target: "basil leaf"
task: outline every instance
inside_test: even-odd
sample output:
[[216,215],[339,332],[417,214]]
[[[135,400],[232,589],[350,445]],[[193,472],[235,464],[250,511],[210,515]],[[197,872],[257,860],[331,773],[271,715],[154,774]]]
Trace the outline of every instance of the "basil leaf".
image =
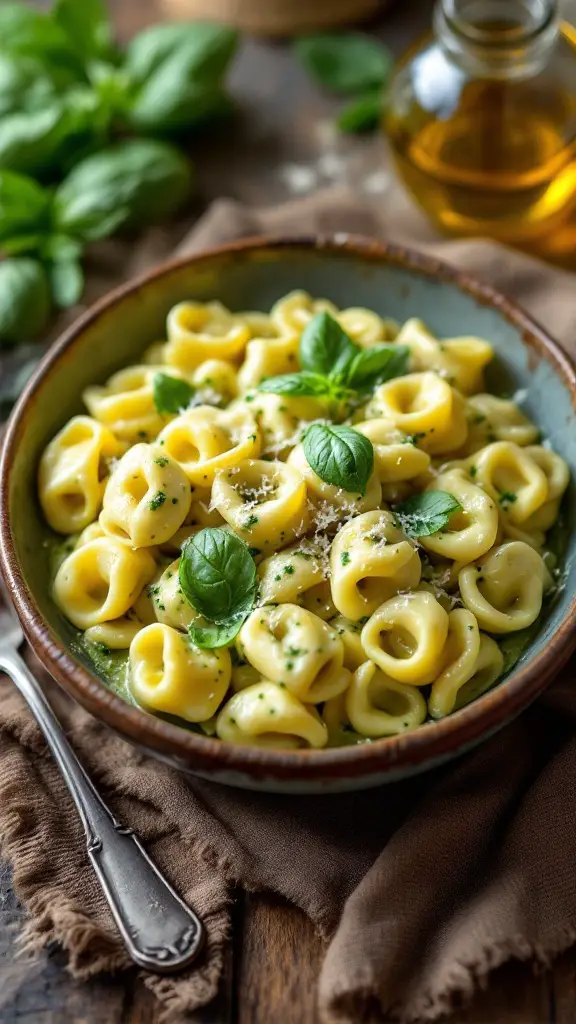
[[39,61],[30,58],[13,56],[3,53],[0,57],[0,117],[10,113],[40,109],[47,104],[58,95],[57,87],[53,79]]
[[212,649],[225,646],[233,641],[237,635],[246,617],[244,614],[230,618],[227,622],[202,627],[190,624],[188,628],[188,633],[193,644],[198,647]]
[[56,261],[48,265],[48,272],[53,298],[57,306],[61,308],[68,308],[77,304],[81,297],[84,287],[84,277],[81,265],[77,259],[73,259]]
[[205,22],[192,22],[184,24],[165,24],[153,26],[141,33],[129,44],[126,56],[126,68],[135,85],[135,96],[128,115],[131,124],[141,130],[162,134],[181,130],[205,118],[221,106],[221,84],[237,46],[237,33],[227,26]]
[[45,67],[58,73],[70,83],[75,80],[80,81],[84,79],[82,64],[71,39],[57,22],[48,15],[44,15],[30,6],[17,2],[0,4],[0,38],[2,50],[9,54],[30,57],[40,61]]
[[191,171],[189,163],[179,151],[167,144],[152,140],[129,140],[88,157],[77,165],[57,189],[54,198],[54,219],[58,230],[89,241],[105,237],[124,224],[147,224],[166,217],[182,204],[190,189]]
[[302,333],[299,345],[299,358],[302,369],[324,375],[334,379],[345,370],[358,351],[358,347],[354,344],[338,322],[327,313],[323,312],[317,315],[307,324]]
[[372,131],[378,127],[383,113],[383,100],[382,91],[378,90],[361,96],[353,100],[342,109],[337,119],[338,126],[344,133],[362,133]]
[[313,470],[324,481],[352,493],[365,494],[367,483],[373,471],[374,463],[374,450],[371,441],[352,428],[344,426],[313,424],[306,431],[303,438],[303,446],[305,457]]
[[40,253],[45,241],[45,235],[31,234],[12,235],[7,239],[3,239],[0,243],[1,250],[4,255],[11,255],[36,254]]
[[237,33],[232,29],[222,24],[205,21],[191,21],[182,23],[175,22],[152,25],[141,32],[132,39],[127,48],[125,62],[127,69],[134,78],[143,81],[150,78],[179,49],[194,51],[195,57],[194,69],[197,77],[203,79],[205,83],[214,83],[219,80],[227,68],[237,43]]
[[442,530],[448,523],[453,514],[461,509],[461,505],[453,495],[447,492],[436,490],[430,490],[423,493],[412,496],[394,507],[393,511],[404,532],[412,537],[428,536]]
[[64,234],[56,233],[47,236],[43,241],[41,249],[41,256],[43,259],[56,261],[72,261],[81,257],[83,250],[83,246],[78,240]]
[[381,344],[360,351],[348,367],[345,380],[346,385],[357,390],[369,388],[398,376],[402,376],[407,373],[410,356],[410,351],[407,346],[386,345]]
[[8,345],[30,340],[46,326],[49,317],[51,305],[47,278],[41,263],[33,259],[12,257],[0,262],[0,347],[4,344]]
[[221,528],[205,528],[188,540],[183,547],[179,567],[179,581],[184,595],[193,608],[211,622],[225,625],[232,618],[248,616],[254,605],[257,591],[257,576],[255,564],[246,544],[234,534]]
[[156,411],[160,413],[180,413],[188,407],[195,392],[194,386],[181,379],[159,372],[153,378],[153,394]]
[[49,177],[73,159],[78,159],[94,144],[99,130],[97,100],[88,89],[78,89],[67,94],[65,98],[55,98],[40,110],[7,114],[0,122],[0,167],[40,177]]
[[29,177],[5,170],[0,170],[0,242],[13,236],[29,233],[40,233],[43,227],[48,229],[49,221],[49,193]]
[[51,11],[52,18],[63,30],[72,43],[76,52],[82,55],[83,59],[106,56],[112,52],[112,29],[104,3],[100,0],[64,0],[57,0]]
[[259,384],[258,389],[263,392],[296,396],[308,396],[312,395],[321,397],[333,394],[333,387],[324,375],[303,371],[305,372],[281,375],[264,380]]
[[295,45],[296,54],[316,81],[330,91],[343,94],[354,94],[385,83],[391,70],[393,60],[390,51],[376,40],[360,33],[315,35],[300,39]]

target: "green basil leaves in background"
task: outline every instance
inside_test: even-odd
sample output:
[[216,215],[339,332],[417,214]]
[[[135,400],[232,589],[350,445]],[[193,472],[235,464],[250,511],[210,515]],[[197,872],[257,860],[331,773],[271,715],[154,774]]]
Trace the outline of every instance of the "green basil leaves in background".
[[314,35],[298,40],[295,45],[296,53],[309,72],[319,84],[332,92],[347,95],[353,94],[384,84],[391,69],[392,59],[388,50],[376,40],[360,33],[343,33],[339,34]]
[[60,26],[73,44],[75,51],[85,59],[104,59],[113,56],[114,52],[112,29],[104,2],[99,0],[56,0],[52,12],[55,23]]
[[30,178],[3,169],[0,173],[0,246],[7,240],[17,237],[39,235],[48,232],[50,224],[50,195],[45,189]]
[[298,396],[315,396],[333,403],[333,416],[338,419],[339,413],[346,412],[346,404],[354,404],[363,395],[385,381],[407,373],[410,353],[406,346],[382,344],[363,349],[354,343],[336,320],[325,311],[315,316],[307,325],[302,333],[299,345],[299,359],[302,371],[266,379],[259,384],[259,390],[271,393]]
[[153,377],[153,395],[156,411],[161,414],[177,414],[188,408],[195,391],[194,387],[182,379],[159,372]]
[[246,544],[234,534],[221,528],[207,528],[200,531],[186,542],[182,550],[179,567],[179,582],[185,597],[192,607],[208,621],[205,627],[191,625],[189,631],[192,641],[199,646],[212,647],[222,646],[234,639],[243,622],[253,609],[257,594],[257,574],[254,560]]
[[7,114],[40,109],[59,95],[55,82],[46,74],[39,61],[30,58],[16,57],[0,52],[0,119]]
[[69,91],[66,97],[55,97],[46,101],[42,107],[32,111],[10,113],[0,120],[0,167],[37,177],[43,180],[49,178],[61,168],[69,167],[72,162],[87,153],[94,144],[97,137],[98,113],[96,97],[85,88]]
[[[140,228],[170,216],[189,197],[192,181],[191,167],[184,155],[164,141],[156,141],[149,136],[178,137],[209,117],[220,117],[231,108],[224,91],[224,78],[237,46],[237,34],[225,26],[202,22],[152,26],[131,41],[124,54],[116,47],[105,0],[55,0],[50,11],[43,13],[21,2],[0,2],[0,256],[13,258],[2,278],[4,294],[0,296],[0,346],[28,336],[25,330],[40,332],[46,325],[51,303],[44,300],[48,286],[55,304],[63,307],[77,303],[83,291],[82,254],[84,245],[106,237],[121,228]],[[44,296],[34,315],[5,317],[7,294],[20,294],[31,288],[30,258],[44,265],[32,273]],[[19,271],[15,258],[20,256],[26,260]],[[125,137],[141,133],[144,139]]]
[[382,90],[361,95],[346,105],[341,111],[337,119],[337,125],[343,132],[360,134],[370,132],[377,128],[382,118],[383,110],[383,101]]
[[72,257],[67,259],[61,258],[50,263],[47,268],[52,294],[55,304],[61,308],[69,308],[79,302],[84,288],[84,277],[82,267],[78,259]]
[[447,492],[436,490],[430,490],[410,497],[394,507],[393,511],[401,527],[408,536],[415,537],[429,536],[443,529],[447,526],[452,515],[461,509],[461,505],[453,495]]
[[[33,58],[38,61],[63,84],[69,84],[74,81],[81,81],[84,77],[82,62],[75,49],[75,43],[51,12],[45,14],[28,5],[16,1],[0,4],[0,50],[13,56]],[[85,0],[76,5],[83,8]]]
[[180,152],[169,144],[153,140],[139,140],[133,139],[88,157],[74,168],[55,192],[53,204],[55,226],[61,231],[90,241],[105,237],[121,226],[151,223],[161,219],[174,211],[188,194],[191,183],[191,171],[189,163]]
[[125,66],[133,85],[134,95],[127,114],[130,124],[137,129],[156,134],[167,135],[177,132],[203,120],[222,109],[222,81],[237,48],[237,33],[226,26],[208,23],[155,25],[142,32],[128,46]]
[[384,89],[393,67],[393,57],[389,50],[375,39],[360,33],[339,33],[304,37],[294,44],[295,53],[314,80],[323,88],[338,95],[345,95],[355,97],[341,112],[337,120],[338,125],[344,132],[366,132],[377,128],[382,115],[384,103]]
[[[178,208],[189,193],[191,182],[191,166],[179,150],[167,143],[151,139],[132,139],[81,160],[55,190],[46,189],[29,177],[7,170],[0,170],[0,249],[8,256],[33,256],[44,264],[42,280],[50,285],[55,305],[62,307],[74,305],[82,295],[84,280],[80,261],[85,243],[106,237],[122,226],[148,225],[167,216]],[[5,315],[0,316],[0,344],[30,339],[46,326],[51,304],[42,301],[35,316],[28,315],[23,319],[15,312],[16,323],[27,325],[28,331],[16,331]],[[11,272],[5,275],[6,287],[13,288],[14,275],[18,273],[15,258],[11,263]],[[21,276],[23,282],[30,279],[29,261],[25,260]],[[6,303],[0,294],[0,305]]]
[[364,495],[368,481],[373,471],[374,463],[374,451],[371,441],[354,429],[345,426],[313,424],[306,431],[303,437],[303,448],[307,462],[317,475],[327,483],[343,489],[354,494]]
[[28,340],[44,328],[48,320],[51,306],[50,292],[46,271],[39,261],[28,258],[10,258],[0,261],[0,339],[8,345],[17,344]]

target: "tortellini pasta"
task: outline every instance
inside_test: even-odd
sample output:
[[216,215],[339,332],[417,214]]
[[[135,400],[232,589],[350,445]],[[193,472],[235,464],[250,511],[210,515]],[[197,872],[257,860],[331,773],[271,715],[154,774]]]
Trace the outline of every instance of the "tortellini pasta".
[[38,492],[43,513],[49,525],[59,533],[70,534],[78,532],[90,526],[97,517],[101,508],[107,478],[112,463],[123,451],[122,445],[112,432],[97,421],[86,416],[75,416],[54,438],[43,453],[40,463],[38,478]]
[[467,565],[459,572],[459,586],[464,604],[475,616],[480,626],[487,631],[496,634],[508,633],[526,628],[534,622],[540,613],[544,591],[552,582],[544,561],[534,549],[521,541],[509,541],[495,548],[475,565]]
[[184,471],[178,463],[163,454],[163,449],[158,445],[137,444],[132,447],[117,464],[106,486],[100,523],[105,533],[115,538],[128,539],[134,548],[147,547],[165,542],[178,530],[188,513],[191,501],[190,485]]
[[[110,429],[118,439],[131,444],[141,441],[153,441],[169,418],[166,414],[157,411],[154,400],[154,377],[159,371],[164,372],[165,367],[146,365],[141,365],[122,370],[112,376],[104,386],[93,386],[84,390],[83,399],[92,417],[99,421]],[[183,375],[174,371],[174,376],[180,379]]]
[[274,607],[264,606],[255,610],[243,625],[239,635],[239,645],[242,655],[267,678],[286,688],[306,703],[317,703],[331,698],[346,689],[349,682],[349,672],[343,666],[344,653],[342,643],[337,634],[329,625],[310,612],[295,605],[286,603]]
[[451,518],[449,526],[444,530],[421,538],[422,545],[429,551],[457,562],[467,562],[472,561],[484,554],[493,546],[497,538],[499,526],[498,507],[493,498],[471,480],[462,470],[454,469],[438,474],[431,487],[454,494],[462,508]]
[[416,687],[403,684],[389,677],[371,661],[367,661],[356,670],[345,700],[346,711],[351,724],[358,733],[370,737],[379,737],[401,733],[419,725],[425,720],[427,712],[426,700]]
[[432,371],[412,373],[389,381],[377,388],[373,398],[369,403],[366,410],[367,418],[381,417],[390,420],[398,429],[415,438],[422,449],[430,454],[438,455],[458,449],[465,443],[468,431],[464,400],[461,394],[444,379]]
[[163,447],[165,455],[175,460],[184,471],[191,484],[200,487],[211,487],[217,472],[237,466],[245,459],[257,458],[260,452],[260,435],[253,418],[244,410],[219,410],[209,406],[199,406],[177,417],[165,427],[158,438],[159,445]]
[[[42,454],[38,470],[38,497],[47,526],[66,539],[54,562],[53,598],[97,663],[97,652],[114,652],[114,664],[122,665],[122,691],[148,713],[166,716],[199,733],[228,742],[274,750],[300,750],[382,741],[456,713],[495,685],[510,664],[508,635],[533,628],[561,571],[549,532],[559,519],[570,472],[523,409],[526,392],[507,399],[486,392],[485,371],[494,354],[488,341],[473,336],[439,337],[415,316],[400,326],[384,312],[353,305],[340,310],[333,301],[296,290],[278,300],[269,312],[231,310],[218,301],[182,301],[168,313],[165,340],[152,334],[136,363],[83,390],[88,415],[76,415],[61,428]],[[209,578],[233,606],[236,589],[242,600],[238,617],[207,620],[187,574],[190,552],[203,551],[198,577],[213,556],[201,545],[215,528],[224,550],[239,548],[249,567],[249,586],[232,554],[230,576]],[[347,376],[348,369],[372,365],[371,348],[388,344],[403,347],[392,362],[398,375],[376,374],[366,386]],[[324,438],[347,434],[348,440],[323,464],[310,440],[325,424]],[[310,378],[319,323],[333,338]],[[342,473],[355,451],[363,452],[364,475]],[[325,380],[338,360],[338,379]]]
[[195,647],[185,635],[165,624],[157,623],[144,627],[134,638],[130,646],[130,688],[133,695],[144,707],[168,714],[175,714],[189,722],[202,722],[210,718],[217,710],[228,688],[231,676],[230,653],[225,649],[209,651]]
[[188,371],[194,370],[209,358],[226,359],[234,359],[242,354],[251,336],[250,328],[218,302],[204,303],[181,302],[170,311],[167,321],[167,341],[164,352],[164,361],[169,365]]
[[113,620],[125,615],[137,599],[145,584],[151,580],[156,570],[156,563],[147,549],[134,550],[124,543],[109,537],[101,537],[80,546],[65,559],[58,570],[54,583],[54,595],[59,606],[70,621],[78,628],[84,630],[101,623]]
[[252,546],[263,552],[283,547],[306,531],[309,521],[306,486],[303,477],[292,467],[286,463],[246,459],[233,469],[217,475],[212,488],[212,503],[226,521],[237,532]]
[[415,588],[420,580],[421,564],[417,552],[404,533],[395,524],[394,516],[390,512],[375,511],[361,514],[342,527],[332,543],[330,561],[332,595],[335,606],[342,615],[354,621],[371,614],[389,597],[400,591]]
[[445,610],[432,594],[422,591],[399,595],[383,603],[368,620],[362,631],[362,642],[368,657],[388,675],[399,682],[420,686],[432,683],[439,673],[448,632],[449,617]]
[[296,749],[303,746],[321,748],[325,746],[328,738],[326,727],[315,708],[304,704],[291,693],[266,680],[238,691],[227,703],[217,716],[216,729],[219,738],[234,743],[246,744],[272,749]]
[[413,371],[433,370],[464,394],[480,391],[483,385],[483,371],[493,357],[492,348],[486,341],[473,337],[465,337],[439,340],[428,330],[421,320],[412,317],[403,326],[397,337],[397,343],[408,347],[411,354],[411,367]]

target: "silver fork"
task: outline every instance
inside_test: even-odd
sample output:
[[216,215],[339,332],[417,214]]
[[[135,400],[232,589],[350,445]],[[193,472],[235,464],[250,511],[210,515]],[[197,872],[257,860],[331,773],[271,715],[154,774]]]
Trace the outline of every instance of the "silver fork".
[[0,607],[0,666],[14,682],[37,720],[64,778],[82,821],[87,841],[87,851],[131,959],[141,967],[157,973],[173,972],[189,965],[200,952],[204,937],[204,927],[196,915],[179,897],[147,854],[134,832],[116,819],[101,798],[72,749],[59,722],[42,689],[17,652],[25,638],[12,612]]

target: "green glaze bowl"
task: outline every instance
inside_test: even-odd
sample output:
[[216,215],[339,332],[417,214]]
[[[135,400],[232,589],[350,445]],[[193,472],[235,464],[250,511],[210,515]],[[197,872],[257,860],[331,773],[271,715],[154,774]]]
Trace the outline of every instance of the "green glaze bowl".
[[81,411],[81,390],[137,359],[146,346],[163,336],[167,311],[181,299],[221,300],[232,309],[269,309],[278,298],[297,287],[332,300],[339,306],[365,306],[400,321],[420,315],[439,336],[476,335],[491,340],[498,355],[490,384],[498,393],[527,389],[526,410],[570,466],[576,480],[575,372],[565,354],[542,329],[508,299],[428,257],[393,246],[338,235],[332,239],[251,240],[169,263],[107,295],[75,323],[45,357],[14,409],[7,430],[0,469],[0,537],[2,570],[28,640],[52,676],[84,707],[131,742],[176,767],[225,784],[287,792],[320,792],[359,789],[395,780],[447,760],[499,729],[541,693],[575,647],[576,537],[568,544],[565,585],[545,612],[537,634],[507,676],[489,692],[453,715],[405,734],[362,745],[317,751],[274,751],[225,744],[153,716],[118,697],[75,644],[76,633],[51,600],[46,535],[36,496],[36,470],[42,449],[69,417]]

